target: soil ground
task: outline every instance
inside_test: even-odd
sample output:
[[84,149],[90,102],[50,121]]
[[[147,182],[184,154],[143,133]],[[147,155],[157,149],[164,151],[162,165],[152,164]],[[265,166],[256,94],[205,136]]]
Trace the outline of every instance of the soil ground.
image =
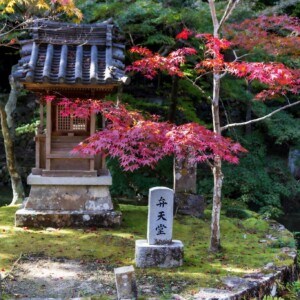
[[2,284],[4,292],[14,298],[39,298],[43,299],[50,298],[60,298],[67,299],[87,296],[90,295],[112,295],[116,294],[114,283],[114,279],[113,270],[94,262],[88,262],[59,258],[35,257],[37,256],[30,257],[26,256],[19,260],[10,274],[3,280]]
[[[68,299],[93,296],[92,299],[116,299],[117,295],[114,277],[114,271],[112,267],[95,262],[89,262],[74,260],[63,258],[53,258],[42,256],[22,256],[14,266],[12,271],[2,280],[2,288],[6,299],[33,299],[37,300],[48,299]],[[146,277],[137,281],[139,288],[139,294],[152,299],[159,299],[157,288],[157,284],[154,282],[149,283]],[[179,286],[173,286],[172,288],[175,292]]]

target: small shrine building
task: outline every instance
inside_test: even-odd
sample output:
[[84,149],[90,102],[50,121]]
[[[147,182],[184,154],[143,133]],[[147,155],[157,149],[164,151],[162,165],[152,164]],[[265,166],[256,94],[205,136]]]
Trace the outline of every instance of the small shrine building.
[[[59,103],[61,98],[66,97],[70,99],[102,99],[128,80],[124,72],[124,45],[119,43],[117,27],[110,21],[94,24],[73,24],[45,21],[35,23],[32,33],[32,39],[21,42],[21,58],[12,75],[14,79],[22,84],[24,89],[35,93],[40,109],[40,124],[35,139],[36,149],[35,166],[28,177],[27,182],[31,187],[29,196],[25,202],[24,207],[18,210],[15,217],[16,226],[39,227],[85,227],[89,226],[104,227],[119,225],[121,221],[121,213],[114,211],[109,189],[113,179],[106,168],[105,161],[100,155],[82,157],[69,153],[73,148],[96,131],[102,128],[104,120],[92,113],[90,118],[83,118],[61,115],[63,108]],[[44,101],[45,95],[56,95],[56,100],[49,102]]]

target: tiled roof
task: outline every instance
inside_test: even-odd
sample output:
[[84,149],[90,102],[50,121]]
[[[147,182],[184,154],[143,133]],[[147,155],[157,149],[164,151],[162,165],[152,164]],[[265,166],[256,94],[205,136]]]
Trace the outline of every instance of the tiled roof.
[[16,80],[26,83],[43,83],[60,85],[61,84],[67,85],[82,84],[86,85],[105,84],[116,84],[126,79],[124,72],[124,44],[118,43],[116,28],[112,22],[108,21],[102,23],[77,25],[75,24],[52,22],[47,21],[42,23],[36,23],[32,31],[32,39],[21,42],[21,58],[16,69],[13,74]]

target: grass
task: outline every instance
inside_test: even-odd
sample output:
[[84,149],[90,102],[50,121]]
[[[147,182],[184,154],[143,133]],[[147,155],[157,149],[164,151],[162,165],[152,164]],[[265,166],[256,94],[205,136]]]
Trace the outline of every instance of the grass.
[[[280,246],[293,246],[294,242],[292,234],[288,231],[274,232],[267,226],[267,222],[254,215],[250,219],[240,220],[235,218],[221,217],[222,252],[210,255],[207,251],[209,245],[210,229],[210,211],[205,211],[206,220],[184,216],[177,216],[174,221],[173,239],[181,240],[184,244],[185,257],[183,266],[175,269],[159,269],[155,268],[143,269],[136,269],[136,278],[145,278],[149,281],[158,281],[157,288],[161,290],[162,296],[171,292],[170,288],[175,283],[182,289],[178,292],[190,295],[200,287],[221,287],[220,277],[230,275],[237,276],[259,270],[268,263],[272,262],[276,265],[287,265],[292,264],[292,259],[281,252],[279,248],[270,241],[263,243],[259,242],[268,234],[280,237],[284,244]],[[54,231],[14,227],[14,214],[18,207],[12,207],[6,206],[0,207],[0,272],[2,276],[9,272],[13,264],[21,254],[42,254],[46,256],[95,261],[114,267],[134,264],[134,257],[135,239],[146,239],[147,206],[119,205],[123,215],[123,222],[121,227],[117,229],[62,229]]]

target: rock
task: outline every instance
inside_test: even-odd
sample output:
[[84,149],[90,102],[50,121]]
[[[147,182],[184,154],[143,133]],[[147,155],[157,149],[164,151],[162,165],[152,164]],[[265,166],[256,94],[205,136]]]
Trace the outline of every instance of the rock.
[[300,158],[300,150],[296,149],[290,149],[289,153],[288,162],[288,166],[292,175],[297,179],[300,179],[300,168],[297,162]]
[[204,217],[205,201],[203,196],[199,195],[184,193],[176,193],[175,196],[175,200],[176,212],[180,214],[188,215],[197,217],[202,218]]
[[257,286],[257,284],[256,282],[252,282],[246,279],[235,277],[227,276],[229,277],[222,278],[222,282],[229,288],[235,290],[244,289],[248,289]]
[[230,297],[234,296],[234,293],[230,291],[218,289],[208,288],[201,288],[199,292],[200,293],[195,294],[193,299],[196,300],[228,300],[233,299]]
[[264,267],[265,270],[272,269],[274,268],[274,263],[270,262],[271,263],[267,263]]

